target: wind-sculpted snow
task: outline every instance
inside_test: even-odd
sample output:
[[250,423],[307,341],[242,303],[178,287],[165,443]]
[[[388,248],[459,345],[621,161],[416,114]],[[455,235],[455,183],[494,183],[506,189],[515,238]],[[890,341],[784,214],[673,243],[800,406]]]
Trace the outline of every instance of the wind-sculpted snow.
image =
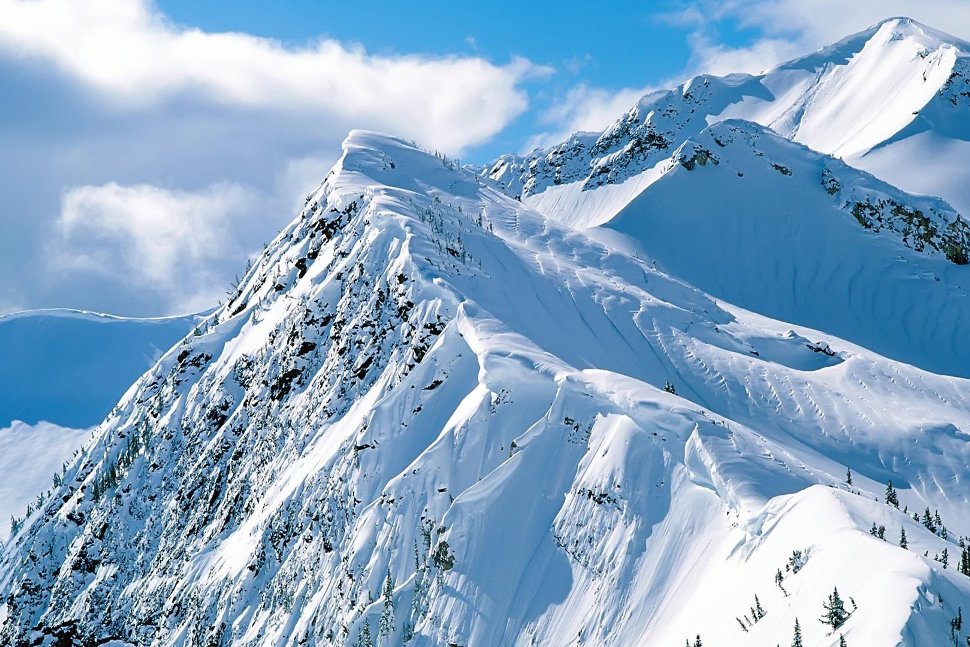
[[[293,223],[270,244],[226,304],[169,352],[132,388],[36,512],[10,540],[0,572],[2,644],[261,645],[670,645],[701,634],[706,645],[788,644],[796,616],[810,645],[837,641],[817,619],[833,586],[853,602],[843,632],[854,645],[944,645],[959,607],[970,609],[970,577],[956,571],[960,536],[968,534],[970,381],[930,374],[821,332],[771,320],[716,301],[637,256],[538,214],[469,172],[396,139],[355,131],[344,144],[344,156]],[[735,170],[734,159],[704,141],[676,149],[678,168],[663,177]],[[949,531],[931,532],[908,514],[928,507],[939,512]],[[845,226],[905,250],[896,238],[865,231],[840,205],[835,208]],[[819,167],[813,181],[831,204],[860,195],[844,185],[839,198],[825,191]],[[906,512],[877,501],[891,479]],[[883,525],[885,540],[868,533],[871,524]],[[895,545],[905,527],[910,549]],[[951,568],[933,559],[947,549]]]

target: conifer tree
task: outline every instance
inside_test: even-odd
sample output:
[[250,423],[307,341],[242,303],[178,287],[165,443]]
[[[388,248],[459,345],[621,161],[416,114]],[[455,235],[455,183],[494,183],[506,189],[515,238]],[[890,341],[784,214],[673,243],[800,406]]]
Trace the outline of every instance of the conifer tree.
[[901,548],[908,548],[908,543],[904,526],[901,530],[900,540],[899,544]]
[[843,635],[840,634],[839,647],[847,647],[847,645]]
[[369,618],[364,621],[363,627],[358,635],[357,643],[357,647],[374,647],[373,640],[370,629],[370,623]]
[[380,618],[379,631],[379,636],[382,640],[392,632],[394,628],[394,607],[393,600],[394,582],[391,574],[390,567],[388,567],[382,592],[383,602],[383,610]]
[[935,534],[937,530],[936,526],[930,512],[929,508],[927,507],[924,512],[922,520],[922,524],[929,530]]
[[803,642],[799,621],[796,616],[794,627],[794,633],[793,638],[792,647],[804,647]]
[[851,469],[847,468],[846,475],[846,484],[850,486],[853,484],[852,478],[852,474]]
[[755,602],[755,606],[751,609],[754,620],[756,622],[763,618],[767,614],[763,608],[757,595],[755,595],[754,598]]
[[829,625],[835,631],[844,624],[850,615],[845,609],[844,602],[838,592],[837,587],[835,587],[832,594],[830,594],[827,601],[823,602],[824,613],[820,620],[823,624]]
[[702,643],[701,638],[698,634],[697,636],[693,647],[703,647]]
[[893,487],[891,479],[887,485],[885,496],[885,502],[890,505],[898,509],[899,507],[899,503],[897,495],[895,490]]

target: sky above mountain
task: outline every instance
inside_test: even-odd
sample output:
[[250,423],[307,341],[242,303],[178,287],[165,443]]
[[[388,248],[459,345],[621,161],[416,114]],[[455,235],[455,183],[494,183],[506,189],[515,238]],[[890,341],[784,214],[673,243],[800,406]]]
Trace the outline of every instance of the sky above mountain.
[[450,5],[447,11],[430,3],[249,2],[165,0],[0,0],[0,223],[0,313],[25,308],[67,306],[147,316],[203,309],[220,299],[237,271],[284,224],[337,157],[340,142],[352,126],[392,132],[473,162],[555,141],[573,130],[602,128],[647,90],[675,83],[697,72],[756,71],[838,39],[890,15],[905,14],[964,38],[970,37],[970,0],[948,0],[919,4],[901,0],[856,2],[771,0],[616,2],[606,8],[570,0],[550,6],[504,2]]

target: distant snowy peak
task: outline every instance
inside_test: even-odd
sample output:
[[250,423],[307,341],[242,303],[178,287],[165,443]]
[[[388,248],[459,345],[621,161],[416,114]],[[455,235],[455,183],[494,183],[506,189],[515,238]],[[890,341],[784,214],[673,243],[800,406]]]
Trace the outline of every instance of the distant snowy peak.
[[[861,155],[891,138],[910,124],[924,108],[938,101],[949,101],[954,98],[953,84],[965,68],[970,47],[960,40],[929,28],[909,19],[896,18],[885,21],[858,35],[848,38],[813,55],[789,62],[765,73],[760,79],[785,109],[776,116],[755,106],[749,117],[819,151],[842,157]],[[794,88],[800,93],[790,101],[784,99]],[[965,126],[965,133],[970,135],[970,126]]]
[[[758,75],[699,76],[669,91],[647,95],[601,133],[579,133],[559,145],[522,156],[506,155],[481,171],[513,195],[538,200],[531,204],[542,211],[553,204],[552,216],[583,205],[585,199],[537,198],[542,193],[572,183],[585,192],[607,187],[627,186],[608,190],[613,214],[648,184],[655,165],[670,157],[673,150],[714,122],[733,118],[756,122],[820,152],[847,159],[851,164],[876,172],[895,184],[908,174],[885,164],[871,168],[865,155],[920,131],[960,142],[970,138],[970,45],[905,18],[892,18],[808,56],[781,65]],[[931,174],[922,181],[903,183],[908,190],[940,195],[962,206],[970,203],[970,194],[940,182]],[[602,213],[583,224],[602,224],[612,214]]]

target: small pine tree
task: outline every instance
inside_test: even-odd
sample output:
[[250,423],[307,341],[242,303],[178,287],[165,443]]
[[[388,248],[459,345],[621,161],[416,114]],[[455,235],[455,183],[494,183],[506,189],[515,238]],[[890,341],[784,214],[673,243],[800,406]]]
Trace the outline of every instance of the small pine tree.
[[885,496],[885,502],[890,505],[898,509],[899,505],[897,494],[892,484],[892,481],[890,480],[887,485]]
[[775,576],[775,582],[778,587],[783,593],[786,597],[788,596],[787,592],[783,585],[783,581],[784,577],[782,573],[781,569],[777,569]]
[[885,533],[886,529],[884,525],[880,525],[877,530],[877,537],[880,539],[885,541]]
[[833,592],[823,604],[824,613],[820,620],[823,624],[829,625],[833,630],[837,630],[845,623],[850,614],[845,610],[844,602],[838,592],[837,587],[834,587]]
[[702,643],[701,638],[698,634],[697,636],[693,647],[703,647]]
[[899,544],[900,547],[905,549],[908,548],[908,542],[905,531],[905,527],[901,528],[901,532]]
[[793,638],[792,647],[804,647],[803,642],[799,621],[796,616],[794,627],[794,633]]
[[664,387],[664,391],[671,394],[676,394],[676,389],[674,385],[670,381],[666,381]]
[[935,534],[937,530],[937,528],[931,515],[928,506],[924,512],[922,520],[922,524],[929,530]]
[[850,486],[853,485],[851,469],[847,468],[846,475],[846,484]]
[[763,608],[757,595],[754,595],[755,605],[752,609],[752,615],[756,622],[763,618],[767,614]]
[[383,610],[380,618],[379,631],[379,636],[382,640],[392,632],[394,628],[394,604],[393,600],[394,582],[389,566],[388,567],[382,593],[383,601]]
[[847,644],[843,635],[840,634],[839,647],[847,647]]

